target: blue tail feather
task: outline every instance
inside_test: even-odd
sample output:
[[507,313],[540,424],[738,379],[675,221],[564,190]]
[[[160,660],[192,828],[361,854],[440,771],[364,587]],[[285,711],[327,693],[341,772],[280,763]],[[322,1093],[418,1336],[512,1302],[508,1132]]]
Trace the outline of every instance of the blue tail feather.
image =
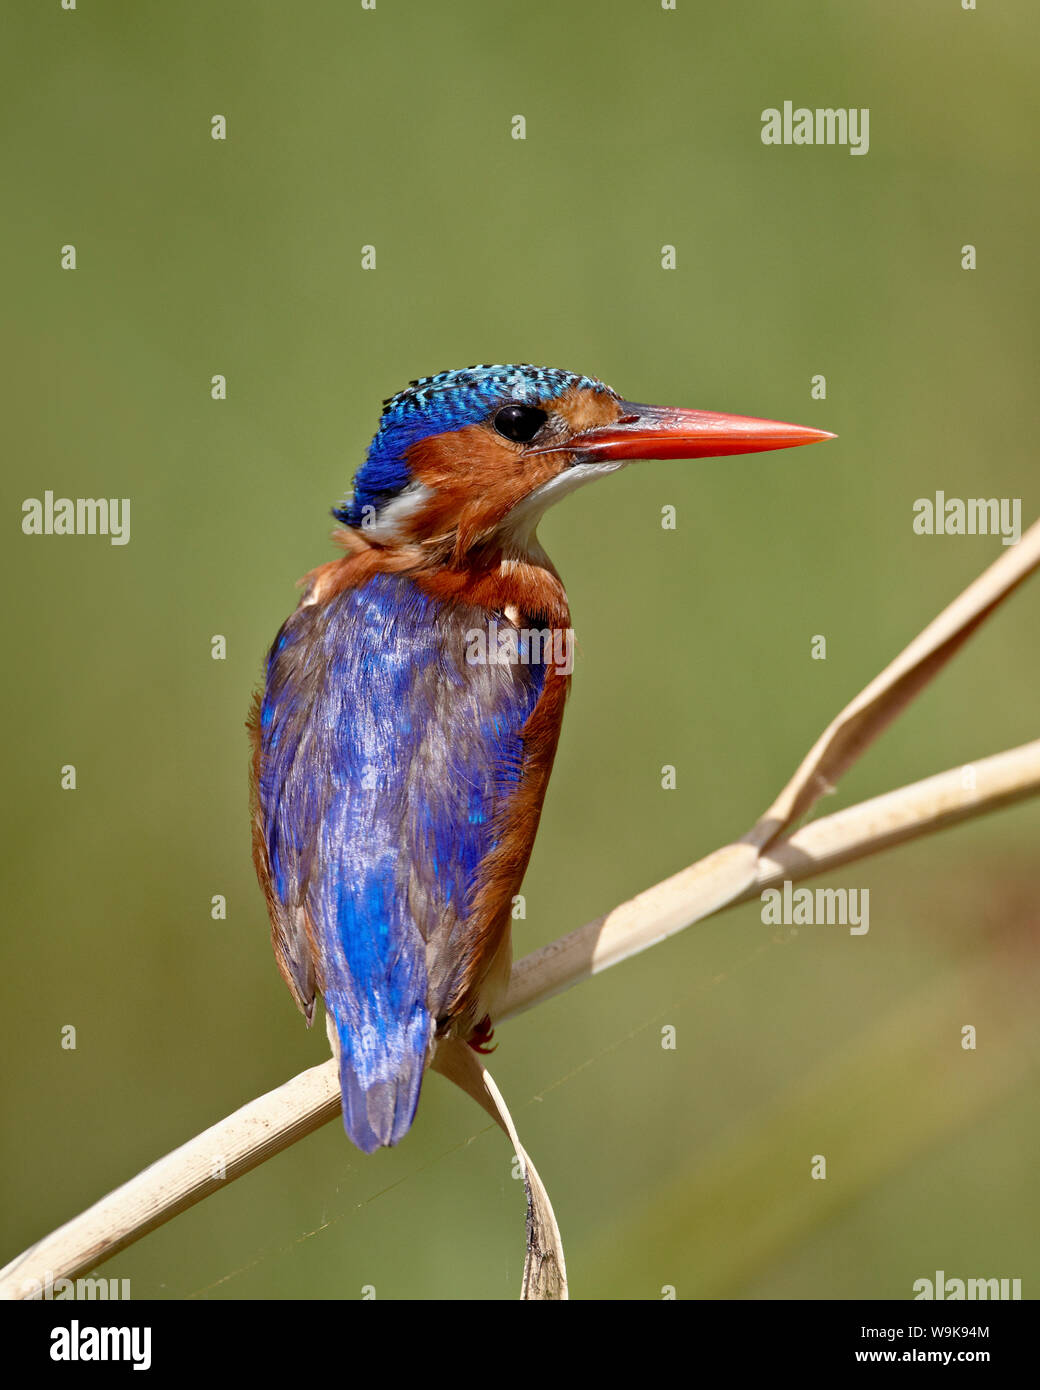
[[344,1127],[350,1139],[363,1152],[370,1153],[382,1146],[393,1146],[401,1140],[412,1125],[418,1104],[430,1037],[430,1019],[425,1007],[417,1004],[410,1017],[385,1023],[379,1030],[370,1025],[356,1033],[334,1013],[340,1042],[340,1079]]

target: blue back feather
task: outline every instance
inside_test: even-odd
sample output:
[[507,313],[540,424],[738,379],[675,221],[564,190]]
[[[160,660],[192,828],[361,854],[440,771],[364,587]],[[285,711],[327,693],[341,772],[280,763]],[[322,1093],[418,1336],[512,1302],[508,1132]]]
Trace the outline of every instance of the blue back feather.
[[487,613],[434,600],[403,575],[377,574],[359,588],[342,591],[326,604],[303,605],[287,620],[270,653],[260,721],[262,752],[259,798],[274,891],[291,924],[302,907],[313,924],[318,946],[317,978],[340,1039],[344,1123],[352,1140],[365,1152],[398,1141],[412,1123],[433,1030],[465,959],[465,924],[482,860],[494,845],[496,813],[517,785],[522,765],[521,731],[542,690],[544,666],[470,666],[465,661],[465,632],[487,624]]

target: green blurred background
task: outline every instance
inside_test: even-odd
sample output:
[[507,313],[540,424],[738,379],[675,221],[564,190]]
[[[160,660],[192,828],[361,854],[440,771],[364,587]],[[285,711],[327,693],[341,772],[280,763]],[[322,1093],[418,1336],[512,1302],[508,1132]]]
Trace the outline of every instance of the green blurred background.
[[[929,495],[1022,497],[1023,527],[1034,518],[1038,192],[1030,107],[1040,23],[1035,4],[751,3],[430,3],[82,3],[74,13],[24,0],[8,5],[2,75],[5,242],[6,791],[3,801],[7,918],[2,944],[4,1260],[205,1126],[328,1054],[322,1027],[307,1033],[275,969],[249,849],[244,718],[268,643],[295,602],[294,580],[332,554],[328,508],[344,494],[376,424],[380,400],[417,374],[479,361],[533,361],[598,374],[631,398],[794,420],[839,432],[836,444],[748,459],[640,464],[550,513],[541,536],[568,585],[581,650],[562,745],[529,875],[518,952],[550,941],[747,829],[833,714],[1003,548],[997,538],[916,537],[911,504]],[[1037,804],[1008,810],[820,881],[870,890],[871,932],[763,927],[756,904],[728,913],[500,1027],[492,1066],[560,1216],[574,1296],[911,1297],[913,1280],[934,1273],[1022,1278],[1025,1298],[1038,1290]],[[507,1144],[463,1095],[431,1075],[414,1129],[398,1149],[362,1158],[335,1123],[171,1223],[100,1270],[130,1280],[134,1297],[423,1297],[516,1297],[524,1214]],[[1037,582],[1015,597],[848,777],[826,810],[1036,737]],[[790,98],[798,105],[871,108],[870,152],[762,146],[760,112]],[[44,494],[131,497],[132,541],[23,536],[20,503]],[[827,1182],[808,1179],[815,1153],[828,1156]],[[227,375],[228,400],[210,399],[212,374]],[[964,1023],[978,1027],[978,1051],[959,1048]],[[227,142],[210,139],[212,114],[227,116]],[[810,660],[812,635],[828,637],[828,660]],[[58,268],[63,244],[76,244],[78,269]],[[961,270],[962,244],[978,247],[978,270]],[[677,766],[677,790],[660,790],[661,765]],[[77,765],[78,789],[59,789],[64,763]],[[810,399],[812,374],[826,375],[827,400]],[[215,633],[227,636],[227,661],[209,657]]]

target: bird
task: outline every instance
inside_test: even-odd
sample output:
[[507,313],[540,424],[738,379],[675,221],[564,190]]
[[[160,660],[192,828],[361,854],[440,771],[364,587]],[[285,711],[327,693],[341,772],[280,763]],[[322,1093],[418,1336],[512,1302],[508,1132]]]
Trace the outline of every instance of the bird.
[[282,977],[309,1026],[320,994],[338,1067],[344,1130],[365,1154],[398,1143],[413,1124],[425,1071],[440,1040],[456,1037],[487,1053],[510,976],[513,905],[529,861],[557,748],[573,661],[571,618],[563,582],[537,537],[538,523],[551,504],[634,460],[716,457],[784,448],[834,438],[826,431],[753,418],[633,403],[593,376],[529,364],[480,364],[418,378],[384,402],[379,425],[347,500],[333,508],[341,554],[304,576],[299,604],[275,637],[249,717],[253,858],[269,911],[274,954]]

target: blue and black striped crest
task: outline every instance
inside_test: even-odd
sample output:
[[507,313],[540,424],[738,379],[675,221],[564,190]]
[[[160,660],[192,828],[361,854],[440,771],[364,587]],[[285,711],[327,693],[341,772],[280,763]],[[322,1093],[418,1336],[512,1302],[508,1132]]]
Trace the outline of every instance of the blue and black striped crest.
[[581,374],[528,364],[479,364],[465,368],[448,370],[414,380],[409,386],[385,401],[381,421],[364,464],[353,479],[353,497],[332,513],[338,520],[350,526],[360,526],[365,506],[378,510],[412,481],[406,456],[409,448],[423,438],[455,430],[484,420],[493,410],[510,402],[536,404],[557,398],[574,388],[614,394],[602,381]]

